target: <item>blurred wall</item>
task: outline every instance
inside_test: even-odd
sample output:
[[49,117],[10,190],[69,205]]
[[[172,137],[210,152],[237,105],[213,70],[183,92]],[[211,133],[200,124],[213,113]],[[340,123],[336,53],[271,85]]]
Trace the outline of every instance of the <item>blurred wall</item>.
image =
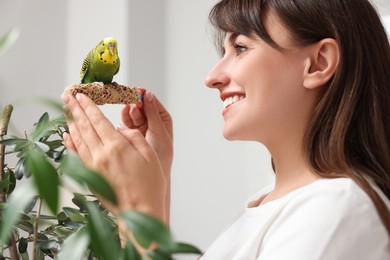
[[[0,0],[0,36],[17,24],[21,29],[21,36],[15,45],[0,60],[0,104],[15,103],[12,132],[22,133],[30,128],[47,107],[31,102],[26,103],[25,98],[44,96],[59,99],[64,87],[79,81],[79,71],[85,55],[105,36],[112,36],[118,39],[121,69],[115,80],[120,83],[145,87],[154,91],[174,117],[175,141],[175,157],[172,174],[172,230],[177,238],[198,245],[204,250],[233,218],[244,199],[257,190],[271,183],[273,179],[269,155],[263,146],[254,143],[228,142],[222,138],[222,103],[216,90],[208,90],[202,81],[218,59],[212,41],[207,20],[208,12],[216,0],[151,0],[145,1],[127,0],[70,0],[66,1],[34,0],[29,1],[17,0],[10,1]],[[120,106],[109,105],[101,107],[113,123],[118,125]],[[375,2],[382,15],[390,15],[390,2],[385,0]]]
[[65,53],[66,47],[65,37],[66,21],[66,1],[57,2],[46,0],[38,0],[30,1],[16,0],[10,1],[0,0],[0,35],[4,34],[12,28],[17,27],[21,30],[20,36],[16,42],[0,59],[0,102],[1,106],[12,103],[14,107],[10,131],[21,134],[25,131],[29,131],[32,127],[32,125],[48,108],[39,104],[31,99],[33,97],[44,96],[54,98],[58,98],[64,87],[66,66],[64,62],[67,54]]

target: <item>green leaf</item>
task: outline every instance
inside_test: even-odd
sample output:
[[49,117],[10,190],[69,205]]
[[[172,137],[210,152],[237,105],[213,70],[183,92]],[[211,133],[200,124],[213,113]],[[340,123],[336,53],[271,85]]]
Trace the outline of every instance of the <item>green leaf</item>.
[[86,198],[83,194],[77,193],[73,193],[74,197],[73,197],[72,201],[75,205],[79,207],[80,211],[81,212],[85,213],[87,209],[86,208],[87,199]]
[[[61,226],[57,226],[51,231],[54,236],[56,236],[59,241],[61,241],[67,238],[71,235],[75,233],[78,229],[75,230],[69,229],[66,227]],[[82,226],[78,227],[81,228]]]
[[35,127],[32,132],[31,135],[32,140],[36,141],[44,135],[48,127],[50,127],[49,120],[49,116],[47,112],[45,112],[40,118],[36,124]]
[[90,235],[91,243],[91,247],[93,251],[96,256],[106,260],[114,259],[118,259],[119,252],[120,248],[119,243],[119,239],[117,240],[114,235],[114,231],[111,225],[107,220],[104,215],[102,215],[94,203],[87,203],[87,207],[88,211],[87,220],[88,218],[87,227]]
[[93,192],[106,199],[115,205],[117,204],[117,200],[116,195],[113,189],[109,183],[99,174],[91,170],[86,168],[77,156],[73,153],[69,151],[63,158],[60,165],[62,172],[70,177],[80,184],[83,185],[87,185]]
[[147,256],[153,260],[173,260],[172,256],[169,253],[156,251],[147,251]]
[[27,156],[27,165],[31,172],[33,176],[34,182],[38,190],[39,195],[46,204],[52,213],[56,214],[58,208],[59,198],[59,177],[56,170],[52,164],[46,159],[45,155],[41,153],[36,150],[30,150]]
[[50,256],[53,256],[54,253],[58,252],[58,250],[60,247],[59,243],[56,240],[52,239],[48,239],[40,241],[37,245],[44,253]]
[[9,183],[8,188],[6,192],[8,193],[6,194],[11,194],[14,190],[16,186],[16,179],[14,173],[11,169],[7,167],[5,170],[5,175],[8,180]]
[[63,155],[66,150],[65,148],[62,149],[58,151],[54,150],[51,150],[46,153],[48,157],[54,159],[54,161],[58,163],[61,159]]
[[44,260],[45,256],[44,252],[38,247],[36,247],[34,251],[35,255],[37,258],[37,259],[42,260]]
[[36,124],[30,136],[32,140],[36,142],[37,141],[45,143],[48,145],[48,139],[54,136],[55,135],[59,135],[60,131],[58,129],[67,127],[65,117],[62,115],[56,118],[52,119],[49,118],[49,115],[46,111],[40,118]]
[[139,253],[133,245],[134,244],[132,244],[128,242],[125,247],[124,247],[120,253],[119,260],[140,260],[142,259],[140,254]]
[[7,152],[8,154],[13,153],[17,153],[17,157],[22,157],[29,149],[29,148],[33,146],[33,144],[30,140],[14,137],[7,136],[2,140],[0,142],[1,145],[10,146],[12,149],[12,153],[11,151]]
[[34,148],[44,153],[48,152],[50,149],[50,147],[46,144],[45,143],[36,141],[35,143],[34,141]]
[[21,254],[20,253],[21,259],[22,260],[29,260],[30,259],[28,253],[28,251],[25,252]]
[[23,254],[24,253],[27,251],[28,243],[26,238],[22,237],[19,240],[18,249],[19,253]]
[[15,166],[14,171],[15,178],[18,180],[21,180],[23,177],[24,176],[28,177],[31,176],[31,173],[26,166],[26,159],[27,158],[23,157],[19,159]]
[[14,174],[10,168],[6,167],[4,170],[4,178],[1,182],[0,180],[0,192],[4,192],[7,194],[11,194],[13,191],[16,185],[16,180]]
[[156,241],[161,248],[172,248],[174,245],[173,239],[169,229],[158,219],[152,216],[133,210],[128,210],[130,211],[125,211],[120,214],[121,217],[125,222],[127,226],[133,233],[138,242],[145,248],[148,248],[152,242]]
[[177,242],[167,251],[171,254],[202,254],[202,251],[198,248],[197,247],[187,243]]
[[71,221],[74,222],[78,222],[82,223],[86,221],[86,218],[81,214],[80,213],[77,209],[75,209],[68,207],[64,207],[63,210]]
[[40,220],[57,220],[57,217],[50,215],[40,214],[39,217]]
[[65,228],[70,231],[74,232],[78,230],[80,228],[85,225],[84,223],[80,223],[68,221],[66,221],[63,223],[62,224],[64,227]]
[[33,197],[34,196],[33,192],[33,188],[27,183],[21,188],[14,191],[11,195],[7,203],[7,207],[3,210],[2,220],[0,228],[0,240],[5,242],[10,235],[15,226],[19,221],[21,217],[23,210]]
[[0,38],[0,56],[1,56],[15,43],[19,36],[20,32],[21,31],[17,28],[13,28]]
[[68,237],[65,241],[62,246],[62,248],[57,256],[57,260],[67,260],[71,259],[78,260],[84,259],[85,254],[87,251],[89,243],[89,237],[88,232],[86,227],[82,227],[76,232]]
[[28,140],[20,138],[13,136],[9,136],[7,135],[3,137],[3,140],[0,140],[0,144],[2,145],[9,146],[17,145],[19,144],[28,142]]
[[175,259],[171,256],[174,254],[194,254],[199,255],[203,253],[196,247],[192,245],[186,243],[182,243],[178,242],[180,243],[175,243],[171,248],[167,249],[157,248],[156,250],[147,252],[147,255],[154,260],[173,259]]
[[49,146],[50,149],[54,150],[63,146],[63,141],[61,140],[54,140],[52,141],[46,141],[45,144]]
[[31,212],[35,206],[37,201],[38,201],[39,196],[34,196],[31,200],[26,206],[24,210],[24,213],[27,214]]
[[0,181],[0,191],[5,190],[7,190],[9,186],[9,179],[5,178],[4,180]]
[[32,223],[31,223],[27,221],[23,220],[18,223],[17,227],[23,230],[29,234],[32,234],[34,232],[34,228]]
[[67,216],[65,212],[62,211],[58,213],[57,216],[58,221],[59,225],[63,225],[64,224],[68,221],[69,221],[69,217]]

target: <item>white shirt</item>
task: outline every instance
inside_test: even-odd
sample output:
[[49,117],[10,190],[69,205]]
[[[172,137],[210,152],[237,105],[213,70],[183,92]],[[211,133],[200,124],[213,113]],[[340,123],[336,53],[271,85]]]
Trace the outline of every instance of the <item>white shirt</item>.
[[[352,180],[345,178],[337,179],[321,179],[291,192],[282,198],[264,204],[256,207],[248,208],[246,203],[241,214],[232,225],[222,233],[201,258],[203,260],[236,260],[240,259],[247,260],[255,259],[262,260],[315,260],[319,259],[330,260],[390,260],[390,243],[388,234],[380,219],[375,207],[368,195]],[[261,197],[270,191],[271,187],[263,190],[248,200],[248,202]],[[381,194],[380,194],[387,204],[390,210],[389,201]]]

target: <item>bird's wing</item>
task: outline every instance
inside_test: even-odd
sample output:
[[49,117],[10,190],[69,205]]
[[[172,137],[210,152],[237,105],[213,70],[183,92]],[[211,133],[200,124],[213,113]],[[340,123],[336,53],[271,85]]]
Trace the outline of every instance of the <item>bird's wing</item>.
[[81,82],[83,82],[84,78],[86,75],[90,65],[91,60],[89,59],[91,59],[91,55],[90,54],[92,53],[88,53],[87,57],[84,60],[82,64],[82,67],[80,73]]
[[115,75],[119,72],[120,68],[120,60],[118,57],[117,64],[117,69],[114,74]]

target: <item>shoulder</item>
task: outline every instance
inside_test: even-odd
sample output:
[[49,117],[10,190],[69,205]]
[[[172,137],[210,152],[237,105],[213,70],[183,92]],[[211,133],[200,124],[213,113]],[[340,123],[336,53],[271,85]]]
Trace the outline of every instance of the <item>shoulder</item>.
[[352,179],[342,178],[338,179],[321,179],[310,185],[299,190],[292,194],[285,206],[284,210],[289,213],[289,219],[301,222],[303,219],[312,224],[329,229],[334,228],[334,232],[341,230],[350,231],[349,229],[358,230],[369,232],[374,224],[383,227],[376,209],[372,201],[369,197]]
[[322,179],[291,193],[286,196],[284,205],[280,209],[279,215],[271,227],[265,240],[268,249],[276,248],[281,245],[288,251],[306,260],[309,255],[315,259],[356,259],[377,259],[360,257],[372,257],[375,252],[381,252],[386,255],[390,256],[389,241],[387,233],[371,200],[365,192],[351,179],[342,179]]
[[303,210],[306,209],[312,211],[314,215],[317,213],[310,209],[316,208],[321,211],[333,210],[333,213],[341,216],[345,215],[349,216],[352,214],[362,214],[363,212],[370,213],[374,206],[371,200],[368,196],[353,180],[346,178],[339,178],[335,179],[321,179],[311,184],[292,192],[290,195],[289,204],[300,208]]

